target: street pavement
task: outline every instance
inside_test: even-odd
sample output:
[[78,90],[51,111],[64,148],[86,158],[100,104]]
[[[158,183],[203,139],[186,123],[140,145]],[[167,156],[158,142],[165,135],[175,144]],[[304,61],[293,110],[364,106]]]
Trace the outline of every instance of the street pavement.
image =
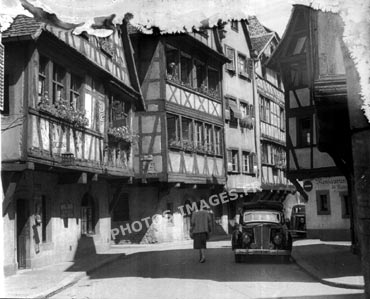
[[[41,298],[45,297],[60,298],[175,298],[341,298],[363,298],[363,290],[353,288],[360,287],[363,282],[360,271],[355,264],[357,257],[349,253],[342,264],[340,273],[338,269],[338,262],[349,250],[348,243],[324,244],[318,240],[301,240],[295,242],[292,257],[295,262],[283,262],[278,259],[263,259],[249,258],[243,263],[235,263],[229,240],[216,240],[208,243],[207,260],[203,265],[198,262],[198,253],[192,249],[191,241],[164,244],[144,245],[114,245],[107,253],[84,259],[70,264],[66,263],[33,271],[28,271],[7,278],[5,282],[5,298]],[[325,263],[325,267],[312,266]]]

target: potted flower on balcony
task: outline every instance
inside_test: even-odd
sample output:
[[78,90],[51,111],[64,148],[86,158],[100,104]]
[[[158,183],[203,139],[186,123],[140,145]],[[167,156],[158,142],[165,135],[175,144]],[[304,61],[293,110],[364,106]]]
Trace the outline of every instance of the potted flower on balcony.
[[189,140],[184,140],[182,146],[183,144],[183,150],[188,151],[194,151],[195,148],[194,145],[193,141]]
[[41,98],[37,105],[40,112],[42,112],[63,120],[69,122],[73,127],[78,128],[84,128],[88,126],[89,120],[85,116],[85,112],[74,108],[69,102],[63,99],[60,99],[52,103],[46,92]]
[[109,127],[108,130],[108,136],[112,141],[120,143],[121,142],[131,145],[133,142],[137,137],[137,135],[133,134],[132,133],[126,126],[123,126],[119,127]]
[[240,120],[240,126],[244,128],[251,129],[253,129],[253,118],[250,116],[248,115],[246,116],[241,119]]
[[181,149],[181,142],[180,140],[170,139],[169,141],[169,145],[172,149],[173,148]]

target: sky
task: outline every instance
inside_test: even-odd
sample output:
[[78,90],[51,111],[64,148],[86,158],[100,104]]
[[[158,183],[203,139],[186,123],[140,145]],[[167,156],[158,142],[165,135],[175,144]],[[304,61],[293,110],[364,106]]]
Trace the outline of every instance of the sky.
[[[166,30],[182,30],[184,26],[190,28],[194,25],[200,24],[200,20],[210,17],[212,23],[217,23],[217,18],[227,18],[234,17],[238,18],[245,17],[245,14],[252,15],[256,15],[261,22],[267,27],[277,32],[281,37],[289,18],[293,0],[188,0],[184,1],[178,0],[137,0],[133,2],[129,0],[94,0],[93,6],[90,0],[60,0],[56,3],[55,0],[26,0],[31,4],[42,7],[50,12],[54,12],[66,22],[78,23],[87,21],[92,16],[101,16],[116,13],[116,20],[121,20],[125,12],[130,11],[134,13],[134,18],[133,20],[145,25],[146,22],[151,22]],[[2,20],[6,14],[10,14],[14,16],[19,13],[27,13],[21,6],[20,0],[0,0],[0,25],[3,25],[3,30],[5,30]],[[90,5],[87,11],[86,5]]]
[[289,19],[292,7],[292,1],[286,0],[246,0],[247,6],[251,11],[251,13],[256,15],[259,20],[263,25],[276,32],[277,32],[281,38]]

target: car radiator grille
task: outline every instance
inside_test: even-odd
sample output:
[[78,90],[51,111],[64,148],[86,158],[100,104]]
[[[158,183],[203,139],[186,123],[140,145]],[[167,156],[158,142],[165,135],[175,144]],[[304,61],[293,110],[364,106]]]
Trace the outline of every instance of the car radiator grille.
[[260,225],[255,227],[254,228],[254,238],[256,246],[259,249],[269,249],[270,247],[270,226]]

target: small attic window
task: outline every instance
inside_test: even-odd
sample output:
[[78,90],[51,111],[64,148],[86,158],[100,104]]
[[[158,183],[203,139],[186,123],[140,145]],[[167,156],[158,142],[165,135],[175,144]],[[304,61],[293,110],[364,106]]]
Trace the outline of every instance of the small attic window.
[[232,20],[231,23],[231,29],[232,29],[237,32],[238,32],[238,21],[236,20]]
[[292,53],[293,55],[297,55],[300,54],[305,53],[305,46],[307,37],[306,36],[302,36],[297,39],[294,49]]

